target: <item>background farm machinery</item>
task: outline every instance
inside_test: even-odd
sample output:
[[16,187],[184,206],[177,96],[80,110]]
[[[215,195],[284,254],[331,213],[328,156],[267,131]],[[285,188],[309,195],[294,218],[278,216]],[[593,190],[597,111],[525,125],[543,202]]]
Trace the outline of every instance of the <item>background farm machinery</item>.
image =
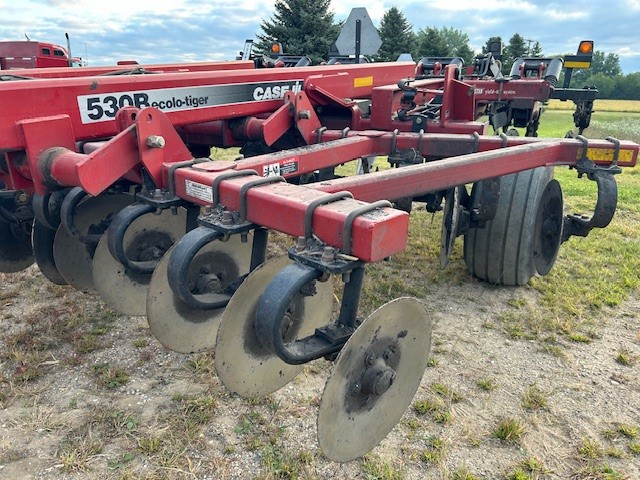
[[[393,300],[364,319],[357,313],[366,264],[389,258],[406,247],[411,201],[423,201],[432,212],[444,208],[440,261],[446,265],[457,236],[464,235],[465,260],[472,274],[496,284],[519,285],[551,269],[562,241],[608,224],[617,206],[615,174],[637,162],[638,145],[610,138],[606,140],[535,138],[540,103],[554,96],[583,101],[567,89],[558,89],[556,67],[538,65],[536,73],[505,78],[451,64],[426,72],[423,61],[417,72],[414,63],[335,65],[274,69],[218,68],[139,75],[76,76],[0,82],[0,147],[5,155],[0,161],[0,272],[16,272],[35,261],[48,279],[86,291],[96,290],[111,307],[127,315],[147,315],[152,334],[168,348],[185,353],[216,349],[216,369],[225,386],[241,396],[256,397],[275,391],[293,379],[305,363],[322,357],[336,361],[319,409],[318,443],[329,458],[342,462],[359,457],[375,446],[395,426],[419,385],[428,357],[431,329],[427,306],[412,297]],[[554,165],[569,165],[598,184],[597,200],[592,216],[564,215],[561,187],[551,176]],[[334,168],[352,160],[385,155],[393,168],[338,179]],[[269,229],[297,238],[287,257],[267,259]],[[241,147],[245,157],[235,161],[210,161],[210,147]],[[334,321],[332,275],[344,283],[339,312]],[[505,134],[512,125],[524,127],[530,136],[517,137]],[[491,112],[491,125],[482,118]]]

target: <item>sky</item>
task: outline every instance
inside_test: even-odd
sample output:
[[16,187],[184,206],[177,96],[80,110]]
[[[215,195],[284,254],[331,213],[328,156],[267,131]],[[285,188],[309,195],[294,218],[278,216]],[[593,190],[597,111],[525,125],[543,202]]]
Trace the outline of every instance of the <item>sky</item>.
[[[72,56],[81,56],[91,65],[114,65],[118,60],[135,59],[141,64],[225,60],[232,60],[243,47],[245,39],[254,38],[260,31],[260,21],[272,18],[275,2],[264,0],[229,0],[224,2],[208,0],[0,0],[0,9],[5,20],[0,24],[0,40],[23,40],[26,33],[31,39],[66,45],[65,32],[70,35]],[[333,0],[331,8],[335,21],[346,20],[352,7],[365,7],[377,27],[384,12],[393,6],[398,7],[416,30],[427,27],[451,27],[468,34],[471,48],[479,52],[490,36],[501,36],[505,44],[514,33],[539,42],[545,55],[574,53],[580,39],[594,39],[596,50],[618,54],[624,74],[640,71],[640,0],[574,0],[552,1],[506,0],[396,0],[392,1],[370,0],[366,2]]]

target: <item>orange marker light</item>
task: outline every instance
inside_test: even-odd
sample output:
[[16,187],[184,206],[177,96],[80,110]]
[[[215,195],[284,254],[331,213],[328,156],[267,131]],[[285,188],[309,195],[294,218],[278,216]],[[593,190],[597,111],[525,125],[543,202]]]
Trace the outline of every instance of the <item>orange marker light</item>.
[[578,52],[578,54],[588,55],[593,53],[593,49],[594,43],[593,41],[581,41],[579,45]]

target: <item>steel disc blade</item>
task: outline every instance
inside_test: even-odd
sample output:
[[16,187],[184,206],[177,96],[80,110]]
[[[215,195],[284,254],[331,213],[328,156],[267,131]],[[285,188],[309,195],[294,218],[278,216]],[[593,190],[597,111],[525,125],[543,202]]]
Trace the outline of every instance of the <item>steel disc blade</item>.
[[459,187],[454,187],[447,192],[445,199],[445,205],[443,215],[443,220],[441,232],[441,238],[440,261],[441,268],[445,268],[448,264],[454,245],[457,233],[461,210],[460,201],[461,203],[461,195]]
[[[225,309],[202,310],[193,308],[175,296],[168,282],[168,265],[172,247],[162,258],[151,277],[147,297],[147,318],[151,332],[158,341],[171,350],[183,353],[191,353],[212,350],[215,346],[216,336],[220,318]],[[239,235],[234,235],[226,242],[216,241],[206,244],[198,253],[192,262],[195,266],[209,264],[214,270],[221,268],[234,273],[224,281],[222,287],[224,288],[249,271],[251,252],[251,241],[242,244]]]
[[[127,269],[111,255],[107,243],[107,235],[103,235],[94,253],[92,266],[93,280],[96,290],[101,297],[111,308],[125,315],[137,316],[146,315],[146,303],[147,293],[152,274],[131,272]],[[170,210],[164,210],[160,216],[152,213],[143,215],[135,219],[126,231],[124,238],[124,247],[128,257],[133,260],[148,260],[154,258],[160,258],[169,247],[185,233],[186,225],[186,213],[185,209],[178,209],[178,215],[171,214]]]
[[[85,244],[77,237],[70,233],[62,223],[57,230],[53,247],[54,260],[58,270],[67,283],[80,291],[87,292],[95,290],[92,272],[92,261],[95,248],[95,244]],[[113,214],[133,202],[133,196],[126,194],[117,194],[86,198],[76,208],[74,218],[76,228],[83,235],[101,235],[108,225],[108,221]]]
[[325,387],[318,416],[318,437],[320,446],[326,456],[334,461],[345,462],[362,456],[376,446],[397,424],[418,388],[428,359],[431,339],[431,323],[425,306],[415,298],[401,298],[389,302],[370,315],[345,344],[338,357],[332,373]]
[[[215,360],[218,376],[229,390],[244,397],[255,397],[264,396],[277,390],[291,381],[302,369],[304,365],[289,365],[261,345],[256,336],[254,325],[255,314],[258,301],[265,288],[276,274],[292,262],[286,257],[281,257],[266,262],[251,273],[245,280],[233,296],[222,316],[217,336]],[[316,292],[315,296],[294,298],[290,312],[291,326],[285,335],[285,341],[312,335],[316,328],[329,323],[332,311],[333,293],[331,282],[316,282]]]
[[5,222],[0,221],[0,272],[5,273],[14,273],[25,269],[34,263],[34,259],[29,232],[20,226]]
[[50,281],[59,285],[66,285],[67,283],[60,273],[55,263],[53,250],[53,246],[56,234],[56,230],[51,229],[45,226],[37,220],[34,220],[32,231],[32,244],[36,262],[43,275]]

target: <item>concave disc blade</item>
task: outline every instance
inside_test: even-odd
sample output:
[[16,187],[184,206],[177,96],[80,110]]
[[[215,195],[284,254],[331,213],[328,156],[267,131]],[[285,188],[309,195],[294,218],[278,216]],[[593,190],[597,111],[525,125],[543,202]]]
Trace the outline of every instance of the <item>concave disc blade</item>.
[[[292,262],[286,256],[267,261],[251,273],[232,297],[221,319],[217,335],[215,361],[217,374],[227,388],[237,394],[247,398],[263,396],[275,391],[288,383],[303,369],[304,365],[289,365],[261,345],[256,335],[254,327],[255,312],[260,297],[271,280],[278,272]],[[298,296],[294,297],[289,313],[291,325],[285,335],[285,342],[313,334],[316,328],[328,324],[332,313],[333,293],[331,282],[315,282],[316,294],[308,297]]]
[[444,269],[448,264],[450,257],[452,253],[456,236],[461,212],[460,201],[461,196],[459,187],[454,187],[448,191],[445,200],[445,205],[443,215],[441,234],[440,265]]
[[[151,332],[158,341],[171,350],[183,353],[191,353],[212,350],[215,346],[216,336],[220,318],[225,308],[209,310],[195,309],[174,295],[168,280],[168,264],[173,247],[161,259],[152,276],[147,296],[147,318]],[[222,269],[230,273],[222,286],[225,287],[249,271],[251,252],[251,235],[248,242],[242,243],[238,235],[234,235],[226,242],[217,241],[211,242],[202,247],[191,263],[196,266],[208,264],[215,270]]]
[[41,224],[38,220],[34,220],[32,231],[32,244],[36,262],[39,268],[45,277],[52,282],[59,285],[66,285],[67,283],[60,273],[55,263],[54,257],[53,246],[57,230],[53,230]]
[[28,232],[19,226],[6,222],[0,221],[0,272],[5,273],[14,273],[23,270],[32,265],[34,261],[34,257]]
[[[92,262],[95,246],[83,243],[79,238],[70,233],[62,223],[57,230],[54,242],[53,251],[55,264],[58,270],[67,283],[80,291],[87,292],[95,290],[92,272]],[[117,194],[86,198],[76,207],[74,220],[76,228],[83,235],[98,235],[103,233],[111,216],[115,213],[133,202],[133,196],[126,194]]]
[[[328,458],[335,461],[345,462],[362,456],[376,446],[397,424],[418,388],[428,359],[431,339],[431,323],[425,305],[413,298],[399,298],[384,305],[371,314],[357,329],[347,342],[338,356],[332,373],[325,387],[318,415],[318,438],[320,447]],[[388,372],[393,372],[394,377],[388,389],[377,390],[382,382],[376,383],[376,378],[390,378]],[[381,361],[385,368],[378,368]]]
[[[107,243],[107,235],[103,235],[94,253],[92,267],[94,284],[97,292],[110,307],[122,314],[134,316],[141,316],[146,314],[146,299],[152,273],[137,273],[128,270],[110,254]],[[148,213],[137,218],[131,223],[124,236],[124,245],[125,251],[131,260],[149,260],[155,256],[159,259],[169,247],[185,234],[186,224],[186,213],[185,209],[179,209],[177,215],[173,215],[170,210],[165,210],[159,215]]]

